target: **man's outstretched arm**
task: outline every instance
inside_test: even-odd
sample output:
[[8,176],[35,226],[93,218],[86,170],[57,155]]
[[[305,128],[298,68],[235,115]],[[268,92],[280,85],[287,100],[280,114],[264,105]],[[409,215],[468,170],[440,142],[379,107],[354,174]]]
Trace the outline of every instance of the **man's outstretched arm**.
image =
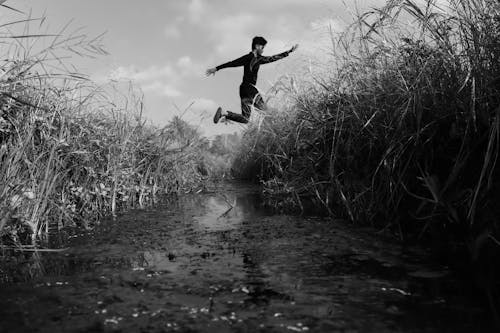
[[289,54],[293,52],[298,48],[298,44],[295,44],[290,50],[271,56],[263,56],[259,61],[260,64],[264,64],[274,62],[283,58],[287,57]]
[[244,55],[244,56],[234,60],[215,67],[213,68],[209,68],[206,72],[207,76],[215,74],[217,71],[225,68],[234,67],[244,66],[247,60],[248,55]]

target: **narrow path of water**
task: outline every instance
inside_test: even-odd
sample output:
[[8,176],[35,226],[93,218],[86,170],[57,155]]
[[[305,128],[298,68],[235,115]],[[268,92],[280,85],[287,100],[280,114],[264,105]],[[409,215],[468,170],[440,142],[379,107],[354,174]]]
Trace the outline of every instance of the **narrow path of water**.
[[45,271],[44,276],[28,283],[17,282],[0,285],[0,331],[11,332],[335,332],[357,332],[485,331],[482,311],[466,302],[450,273],[443,268],[423,264],[425,253],[417,250],[402,250],[400,246],[376,236],[371,231],[354,229],[326,218],[274,215],[261,207],[257,189],[233,182],[214,192],[189,195],[154,209],[133,211],[106,222],[95,232],[72,238],[69,250],[59,253],[42,253],[40,259]]

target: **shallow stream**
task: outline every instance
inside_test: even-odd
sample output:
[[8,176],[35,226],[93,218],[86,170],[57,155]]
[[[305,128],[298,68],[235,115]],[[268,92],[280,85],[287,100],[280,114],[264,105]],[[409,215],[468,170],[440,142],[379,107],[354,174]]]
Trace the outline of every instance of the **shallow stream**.
[[72,237],[66,251],[39,253],[39,264],[45,274],[29,282],[13,281],[0,285],[0,332],[337,332],[456,332],[487,331],[487,326],[482,322],[483,311],[464,296],[463,289],[445,267],[429,265],[425,250],[406,248],[367,229],[361,229],[325,217],[281,215],[272,213],[261,205],[258,188],[238,183],[223,184],[213,191],[187,195],[150,209],[129,211],[112,220],[104,221],[94,232],[83,232]]

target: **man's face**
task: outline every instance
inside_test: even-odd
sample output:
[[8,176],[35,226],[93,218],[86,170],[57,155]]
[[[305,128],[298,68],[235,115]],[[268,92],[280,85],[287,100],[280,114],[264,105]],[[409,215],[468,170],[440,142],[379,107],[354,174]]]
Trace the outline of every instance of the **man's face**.
[[255,47],[256,51],[258,55],[262,55],[264,50],[265,45],[264,47],[264,45],[256,44]]

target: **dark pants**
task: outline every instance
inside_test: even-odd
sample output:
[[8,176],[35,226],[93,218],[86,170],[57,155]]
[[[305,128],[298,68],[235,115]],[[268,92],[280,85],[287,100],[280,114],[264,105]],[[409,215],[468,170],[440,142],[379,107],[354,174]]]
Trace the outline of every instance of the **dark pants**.
[[240,87],[239,92],[241,100],[241,106],[242,114],[234,113],[230,111],[227,111],[226,119],[241,123],[248,123],[250,117],[252,105],[256,108],[262,110],[267,109],[267,106],[262,97],[258,91],[253,85],[247,84],[241,84]]

